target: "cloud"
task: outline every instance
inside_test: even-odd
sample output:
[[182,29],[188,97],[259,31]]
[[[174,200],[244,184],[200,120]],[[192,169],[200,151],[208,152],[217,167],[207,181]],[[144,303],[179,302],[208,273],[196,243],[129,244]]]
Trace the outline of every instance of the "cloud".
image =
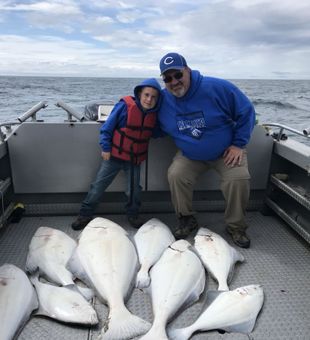
[[101,25],[110,24],[115,22],[111,17],[105,16],[101,16],[96,18],[95,17],[95,22],[102,27]]
[[1,4],[0,2],[0,9],[6,11],[34,12],[44,14],[51,14],[55,15],[59,14],[63,15],[70,14],[79,14],[80,12],[79,8],[74,1],[68,0],[52,0],[50,1],[44,1],[29,3],[25,2],[16,4],[15,1],[5,1]]
[[133,62],[124,55],[119,56],[116,50],[110,49],[100,49],[90,44],[78,41],[57,38],[50,36],[41,36],[34,39],[9,35],[0,37],[0,74],[7,74],[18,75],[23,74],[46,75],[63,75],[74,76],[78,75],[101,76],[144,76],[144,72],[149,72],[148,67],[144,68],[141,67],[142,61],[138,62]]
[[[16,3],[15,1],[5,1],[0,2],[0,10],[6,17],[7,22],[16,22],[19,27],[20,31],[27,28],[43,30],[47,30],[51,29],[55,31],[63,32],[67,34],[74,32],[76,28],[76,24],[80,22],[82,15],[80,8],[76,1],[68,0],[52,0],[47,2],[43,1],[35,2],[30,2],[24,1]],[[25,28],[24,22],[28,24]]]
[[[275,77],[310,78],[308,63],[310,56],[310,4],[308,0],[293,1],[289,0],[228,0],[197,0],[193,2],[182,0],[151,0],[146,3],[136,0],[128,2],[122,1],[81,0],[21,1],[0,1],[0,20],[1,24],[0,39],[0,56],[0,73],[7,73],[16,70],[28,73],[33,70],[52,73],[91,75],[96,74],[113,76],[113,72],[118,75],[139,76],[158,76],[158,63],[162,55],[170,51],[176,51],[184,54],[192,68],[196,68],[207,74],[228,78],[266,78]],[[18,44],[22,44],[23,56],[15,57],[19,50]],[[27,59],[24,55],[32,56],[34,63]],[[14,68],[9,62],[14,59]]]
[[[199,12],[195,9],[184,14],[177,21],[171,22],[167,16],[152,22],[152,27],[160,27],[169,32],[162,39],[167,41],[161,45],[167,50],[177,50],[188,57],[196,67],[219,76],[238,77],[239,73],[246,77],[256,77],[259,71],[262,77],[269,77],[277,73],[281,67],[288,67],[287,71],[299,70],[297,77],[310,77],[309,70],[304,63],[305,56],[309,58],[310,50],[310,4],[302,0],[296,8],[288,1],[274,3],[263,1],[216,1],[200,7]],[[299,69],[295,65],[300,61],[304,62]],[[292,50],[296,52],[292,60]]]
[[98,0],[83,0],[82,3],[91,7],[107,9],[129,9],[136,8],[141,6],[141,2],[137,1],[130,1],[130,3],[127,3],[123,1],[111,0],[104,0],[106,1]]
[[202,43],[228,44],[243,45],[245,49],[248,46],[267,45],[288,46],[295,45],[299,43],[304,44],[310,37],[310,3],[298,6],[298,9],[283,5],[276,7],[272,2],[256,1],[250,6],[245,7],[240,7],[240,3],[245,4],[245,1],[222,1],[202,6],[199,11],[195,10],[183,14],[178,21],[171,23],[169,17],[165,17],[152,23],[153,27],[157,26],[161,27],[170,32],[170,34],[178,37],[182,36],[186,42],[191,41]]
[[132,10],[134,11],[130,11],[122,12],[116,16],[119,22],[124,23],[133,23],[137,21],[140,17],[140,11],[136,10]]

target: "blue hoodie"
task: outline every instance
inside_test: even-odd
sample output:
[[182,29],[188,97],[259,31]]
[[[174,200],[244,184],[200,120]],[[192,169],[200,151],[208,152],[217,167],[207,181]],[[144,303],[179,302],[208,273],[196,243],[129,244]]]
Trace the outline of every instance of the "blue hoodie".
[[176,145],[183,153],[183,155],[190,159],[203,161],[214,160],[222,156],[224,152],[231,144],[241,148],[245,147],[249,141],[251,133],[255,124],[255,114],[254,107],[246,96],[234,85],[226,80],[202,76],[198,71],[191,71],[191,82],[190,87],[184,96],[179,98],[174,96],[165,88],[162,92],[162,104],[158,116],[160,127],[164,132],[172,137]]
[[[140,109],[145,115],[149,112],[158,112],[161,102],[161,88],[159,82],[154,78],[150,78],[143,81],[138,85],[134,89],[134,98],[137,105]],[[127,118],[127,107],[125,102],[121,99],[114,107],[105,123],[101,126],[100,133],[100,144],[104,152],[110,152],[113,135],[115,129],[121,128],[126,126]],[[152,87],[158,90],[159,94],[159,97],[155,107],[149,110],[144,110],[141,106],[138,94],[141,89],[146,86],[148,87]]]

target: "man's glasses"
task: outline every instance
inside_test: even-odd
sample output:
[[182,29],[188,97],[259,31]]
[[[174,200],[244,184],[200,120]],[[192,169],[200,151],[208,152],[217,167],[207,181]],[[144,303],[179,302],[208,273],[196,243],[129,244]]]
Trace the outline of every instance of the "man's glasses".
[[172,75],[168,75],[163,78],[163,81],[166,83],[170,83],[173,79],[174,78],[176,80],[180,80],[183,76],[183,72],[179,71],[177,72]]

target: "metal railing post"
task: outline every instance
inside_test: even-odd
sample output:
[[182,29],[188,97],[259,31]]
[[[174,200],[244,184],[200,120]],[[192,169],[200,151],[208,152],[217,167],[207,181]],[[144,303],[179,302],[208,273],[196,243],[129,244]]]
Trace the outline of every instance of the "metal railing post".
[[62,101],[59,101],[54,105],[61,108],[67,112],[68,116],[68,121],[73,121],[72,116],[76,118],[77,120],[82,121],[86,120],[86,117],[82,115],[76,111],[71,107]]

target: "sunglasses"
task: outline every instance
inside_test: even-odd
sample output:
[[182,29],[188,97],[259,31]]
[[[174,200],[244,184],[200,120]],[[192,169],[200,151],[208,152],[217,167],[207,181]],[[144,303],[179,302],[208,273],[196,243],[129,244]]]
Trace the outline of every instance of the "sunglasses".
[[180,80],[183,76],[183,72],[179,71],[177,72],[172,75],[168,75],[163,78],[163,81],[166,83],[170,83],[173,79],[174,78],[176,80]]

